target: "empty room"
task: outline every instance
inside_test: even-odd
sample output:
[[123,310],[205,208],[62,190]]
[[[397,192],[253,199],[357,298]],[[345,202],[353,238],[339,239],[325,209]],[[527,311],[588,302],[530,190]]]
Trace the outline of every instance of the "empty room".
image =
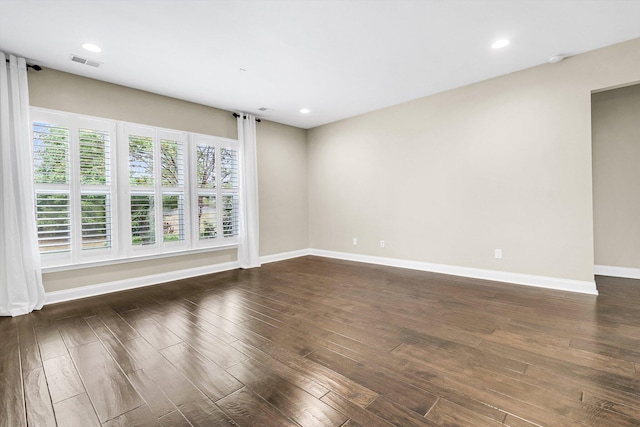
[[640,426],[640,0],[0,0],[0,307],[0,426],[345,426]]

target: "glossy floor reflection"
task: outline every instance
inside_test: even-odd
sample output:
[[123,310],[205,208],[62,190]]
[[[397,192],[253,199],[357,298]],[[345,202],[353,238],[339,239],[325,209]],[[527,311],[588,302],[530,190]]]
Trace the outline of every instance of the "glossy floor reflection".
[[597,297],[305,256],[247,271],[237,270],[45,307],[42,311],[16,318],[0,318],[0,426],[117,426],[403,426],[639,426],[640,421],[640,281],[599,277]]

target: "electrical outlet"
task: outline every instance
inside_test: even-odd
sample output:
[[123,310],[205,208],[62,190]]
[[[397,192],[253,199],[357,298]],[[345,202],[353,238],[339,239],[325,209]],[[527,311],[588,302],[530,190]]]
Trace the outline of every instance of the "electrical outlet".
[[385,242],[386,241],[382,240],[380,242],[380,247],[383,248],[385,247]]
[[502,249],[495,249],[494,253],[495,259],[501,259],[503,258],[503,254]]
[[358,244],[358,239],[355,237],[354,236],[352,243],[355,246],[359,245]]

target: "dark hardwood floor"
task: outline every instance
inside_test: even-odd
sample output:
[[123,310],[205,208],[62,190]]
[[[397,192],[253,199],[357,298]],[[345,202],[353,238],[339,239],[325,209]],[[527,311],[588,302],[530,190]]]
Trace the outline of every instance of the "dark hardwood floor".
[[514,426],[640,426],[640,281],[598,277],[598,297],[306,256],[245,271],[237,270],[50,306],[26,316],[0,319],[0,425],[5,426],[228,426]]

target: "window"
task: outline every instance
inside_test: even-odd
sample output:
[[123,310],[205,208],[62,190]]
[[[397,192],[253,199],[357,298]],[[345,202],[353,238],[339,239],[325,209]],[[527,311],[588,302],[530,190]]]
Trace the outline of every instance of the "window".
[[238,163],[237,150],[234,144],[218,139],[197,134],[194,138],[196,172],[195,184],[197,199],[193,209],[197,213],[198,235],[199,242],[213,239],[231,240],[237,238],[238,230]]
[[123,133],[127,142],[128,160],[129,219],[130,247],[131,252],[140,252],[152,250],[169,251],[184,249],[190,244],[186,221],[187,210],[185,204],[187,193],[185,182],[185,170],[188,166],[186,162],[184,148],[188,143],[188,133],[130,124],[123,124]]
[[62,265],[219,246],[236,244],[238,233],[238,168],[237,141],[228,139],[51,111],[33,108],[32,118],[35,201],[39,243],[44,265]]
[[36,218],[40,251],[44,254],[52,254],[49,258],[66,263],[75,263],[110,253],[113,244],[111,202],[113,196],[111,162],[114,127],[108,121],[84,118],[71,118],[60,114],[34,114],[33,129],[33,153]]

